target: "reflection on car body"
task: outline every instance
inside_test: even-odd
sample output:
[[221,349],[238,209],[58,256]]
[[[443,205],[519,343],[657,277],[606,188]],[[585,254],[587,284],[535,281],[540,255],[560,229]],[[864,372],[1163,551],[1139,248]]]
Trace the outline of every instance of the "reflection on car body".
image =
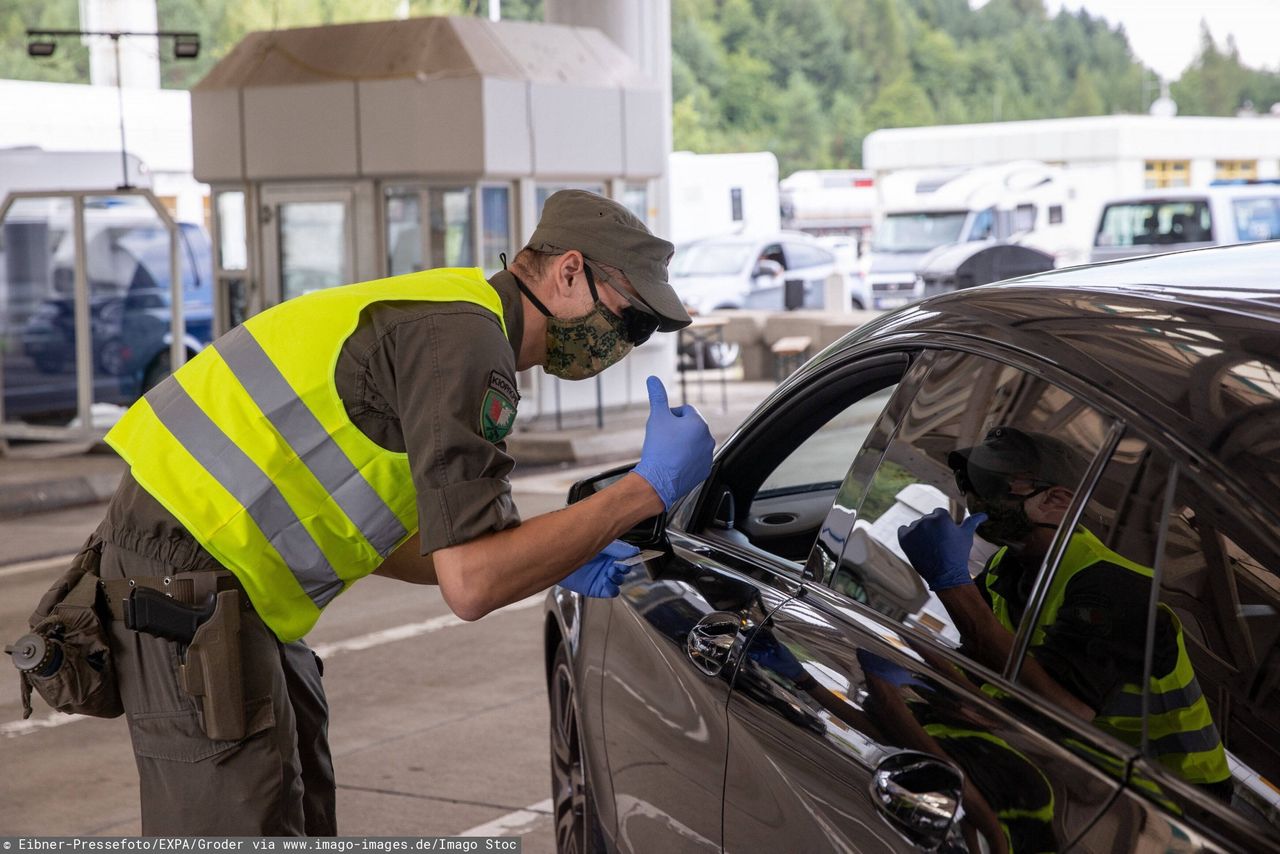
[[[553,686],[553,732],[571,730],[579,752],[560,768],[555,799],[560,850],[1134,850],[1275,850],[1280,840],[1280,453],[1273,420],[1280,409],[1280,292],[1258,290],[1259,270],[1280,270],[1280,243],[1224,248],[1141,262],[1147,282],[1152,269],[1210,271],[1197,289],[1123,285],[1130,262],[1058,272],[935,298],[866,326],[820,354],[776,391],[718,452],[711,478],[633,542],[662,552],[632,573],[617,600],[586,600],[559,589],[548,597],[546,649]],[[898,539],[898,529],[941,507],[956,525],[971,508],[974,489],[1021,507],[1040,531],[1038,553],[1024,548],[1014,598],[1000,607],[986,646],[925,581]],[[1033,465],[981,471],[957,462],[1001,428],[1036,433],[1070,448],[1077,464],[1050,477]],[[979,530],[961,588],[976,591],[1014,568],[1019,554],[996,526]]]

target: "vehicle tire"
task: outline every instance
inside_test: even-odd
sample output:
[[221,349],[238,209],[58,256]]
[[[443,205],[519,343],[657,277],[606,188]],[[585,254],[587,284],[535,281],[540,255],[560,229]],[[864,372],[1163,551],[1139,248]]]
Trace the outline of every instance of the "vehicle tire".
[[154,357],[145,370],[143,377],[141,390],[144,395],[171,374],[170,366],[171,360],[169,350],[166,349]]
[[707,341],[704,346],[704,364],[706,368],[713,369],[729,368],[738,360],[741,348],[737,342],[731,342]]
[[572,669],[566,646],[562,641],[557,648],[549,681],[551,776],[553,799],[553,814],[556,844],[559,854],[594,854],[605,850],[592,793],[587,778],[580,734],[578,705],[573,683]]
[[[167,348],[154,357],[147,367],[143,377],[142,390],[144,394],[153,388],[170,375],[170,365],[171,361],[169,348]],[[196,354],[189,349],[186,354],[186,360],[190,361]]]

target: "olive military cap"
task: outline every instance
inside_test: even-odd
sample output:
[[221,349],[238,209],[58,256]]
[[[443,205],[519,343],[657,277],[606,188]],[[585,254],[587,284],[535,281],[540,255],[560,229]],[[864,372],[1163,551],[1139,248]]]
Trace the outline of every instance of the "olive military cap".
[[667,267],[675,249],[671,243],[652,234],[642,221],[621,204],[589,191],[571,189],[556,192],[547,199],[539,222],[526,248],[542,252],[577,250],[590,260],[614,267],[623,272],[642,300],[659,318],[659,330],[666,332],[675,331],[688,325],[692,321],[668,280]]

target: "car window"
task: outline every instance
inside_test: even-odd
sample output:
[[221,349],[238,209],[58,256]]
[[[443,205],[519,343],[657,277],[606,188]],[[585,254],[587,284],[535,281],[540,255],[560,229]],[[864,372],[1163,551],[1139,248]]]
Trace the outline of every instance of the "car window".
[[[1158,606],[1180,643],[1172,664],[1152,669],[1146,723],[1149,759],[1213,793],[1234,811],[1280,830],[1280,650],[1280,548],[1262,533],[1266,528],[1237,506],[1204,489],[1184,474],[1179,479],[1167,521]],[[1162,683],[1156,679],[1162,669],[1172,672]]]
[[1280,238],[1280,196],[1268,198],[1237,199],[1232,202],[1232,206],[1235,222],[1237,237],[1240,241],[1270,240]]
[[1094,245],[1101,247],[1120,247],[1138,245],[1172,245],[1212,241],[1212,223],[1208,204],[1202,200],[1173,200],[1161,202],[1111,203],[1104,210],[1101,223]]
[[717,478],[706,486],[709,515],[700,533],[761,551],[800,565],[809,554],[845,477],[867,434],[893,400],[910,358],[905,354],[897,353],[866,357],[853,364],[836,367],[793,392],[785,401],[775,401],[770,418],[743,433],[726,451],[717,469]]
[[788,260],[785,255],[781,244],[777,243],[773,243],[767,245],[762,248],[758,257],[757,261],[769,260],[777,263],[785,269],[789,269]]
[[822,248],[799,243],[786,243],[784,247],[789,269],[817,267],[824,265],[830,265],[834,263],[834,256]]
[[[1013,603],[994,612],[1006,635],[1018,630],[1026,595],[1033,586],[1067,504],[1108,433],[1110,421],[1062,389],[1015,368],[981,357],[956,353],[936,353],[907,412],[891,431],[876,425],[880,435],[891,435],[882,448],[867,448],[877,460],[829,582],[837,591],[907,625],[927,632],[952,645],[968,647],[981,662],[997,672],[1004,668],[1009,644],[987,643],[988,638],[967,636],[969,628],[955,618],[927,579],[937,574],[938,565],[916,566],[899,541],[898,531],[933,512],[949,514],[951,527],[974,511],[988,514],[971,546],[944,563],[952,568],[952,585],[966,584],[998,564],[1001,577],[1014,583]],[[934,541],[942,536],[941,527],[922,528]],[[933,586],[945,587],[935,576]]]

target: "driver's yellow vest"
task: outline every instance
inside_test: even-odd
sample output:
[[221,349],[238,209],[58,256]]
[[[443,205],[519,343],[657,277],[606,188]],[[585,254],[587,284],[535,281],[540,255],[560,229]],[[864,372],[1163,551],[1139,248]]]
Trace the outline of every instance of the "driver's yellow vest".
[[[1148,747],[1160,762],[1191,783],[1214,783],[1228,778],[1230,773],[1219,733],[1186,650],[1181,624],[1174,613],[1163,604],[1158,606],[1171,621],[1176,634],[1177,654],[1175,667],[1167,674],[1150,676],[1147,695]],[[1047,628],[1055,622],[1069,581],[1079,572],[1104,561],[1151,579],[1153,570],[1126,559],[1111,550],[1086,529],[1074,534],[1050,585],[1030,642],[1032,651],[1044,642]],[[1093,720],[1094,724],[1131,745],[1141,745],[1143,688],[1140,683],[1126,683]],[[994,580],[1007,549],[1002,548],[989,561],[986,584],[996,618],[1008,631],[1015,632],[1008,602],[994,590]]]
[[501,299],[477,268],[433,270],[310,293],[269,309],[221,337],[134,404],[105,438],[128,463],[135,480],[171,512],[206,550],[238,577],[259,615],[283,642],[306,635],[327,604],[356,580],[372,572],[388,554],[417,531],[416,499],[407,454],[391,452],[373,442],[351,421],[335,386],[335,369],[344,340],[355,330],[362,310],[374,302],[396,300],[471,302],[493,313],[505,329]]

